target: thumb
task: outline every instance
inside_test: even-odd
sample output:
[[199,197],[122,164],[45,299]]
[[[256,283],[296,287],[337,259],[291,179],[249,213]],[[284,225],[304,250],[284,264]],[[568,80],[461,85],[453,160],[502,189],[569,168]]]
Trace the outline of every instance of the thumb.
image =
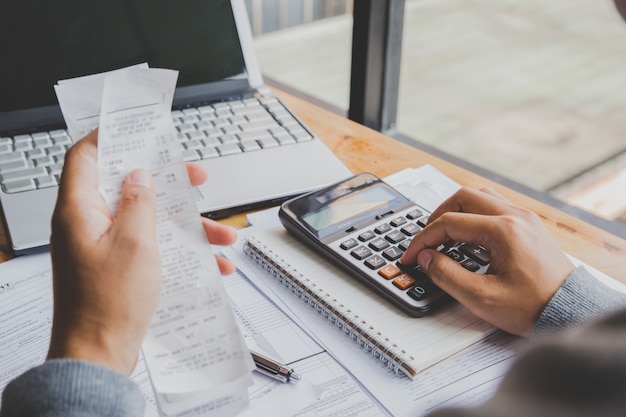
[[136,169],[129,174],[124,183],[118,205],[118,211],[114,223],[114,227],[119,232],[147,239],[155,235],[156,199],[154,181],[150,172],[144,169]]
[[444,254],[432,249],[426,249],[418,254],[418,262],[422,268],[436,285],[444,291],[460,302],[472,292],[471,288],[479,282],[475,278],[475,274],[462,267],[459,263]]

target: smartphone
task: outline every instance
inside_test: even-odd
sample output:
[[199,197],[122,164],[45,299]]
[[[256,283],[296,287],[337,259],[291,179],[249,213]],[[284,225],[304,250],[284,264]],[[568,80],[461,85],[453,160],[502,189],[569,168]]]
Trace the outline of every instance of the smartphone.
[[[402,265],[399,260],[411,241],[427,224],[430,213],[372,174],[362,173],[322,189],[305,194],[284,202],[280,207],[279,216],[281,222],[287,230],[334,262],[348,271],[351,276],[364,282],[394,305],[413,317],[422,317],[451,298],[435,285],[418,265]],[[485,249],[476,245],[449,242],[438,249],[458,262],[467,269],[477,273],[485,272],[489,264],[489,256]]]

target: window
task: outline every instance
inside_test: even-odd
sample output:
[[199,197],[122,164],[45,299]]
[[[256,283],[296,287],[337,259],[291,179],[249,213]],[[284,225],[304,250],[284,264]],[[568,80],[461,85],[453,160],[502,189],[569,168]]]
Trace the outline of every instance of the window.
[[[626,218],[626,123],[621,120],[626,112],[626,25],[618,15],[611,0],[406,0],[396,129],[404,137],[426,144],[536,190],[545,192],[606,219]],[[344,111],[348,111],[352,38],[352,4],[350,0],[247,0],[256,34],[256,45],[263,72],[266,76]]]

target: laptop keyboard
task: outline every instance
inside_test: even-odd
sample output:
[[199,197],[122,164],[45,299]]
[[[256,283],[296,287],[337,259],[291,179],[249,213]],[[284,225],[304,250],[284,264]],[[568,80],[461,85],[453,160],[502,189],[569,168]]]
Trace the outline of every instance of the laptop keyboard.
[[[283,105],[277,98],[271,96],[258,99],[254,98],[218,103],[210,105],[173,111],[172,116],[185,161],[194,161],[225,156],[245,152],[253,152],[311,140],[314,138]],[[65,130],[55,130],[11,137],[0,137],[0,186],[5,193],[13,193],[57,186],[59,182],[65,154],[73,142]]]

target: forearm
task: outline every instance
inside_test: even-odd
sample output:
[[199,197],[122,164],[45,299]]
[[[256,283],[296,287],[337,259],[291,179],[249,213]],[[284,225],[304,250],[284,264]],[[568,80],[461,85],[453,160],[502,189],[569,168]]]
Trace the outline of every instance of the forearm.
[[626,306],[626,294],[618,292],[601,283],[583,267],[577,267],[570,275],[550,301],[542,313],[533,330],[533,336],[549,333],[582,323],[591,322],[606,316]]
[[138,386],[127,377],[103,367],[88,362],[73,360],[51,360],[26,372],[9,384],[3,394],[0,417],[27,416],[67,416],[71,417],[94,416],[106,416],[127,417],[144,416],[144,398]]

